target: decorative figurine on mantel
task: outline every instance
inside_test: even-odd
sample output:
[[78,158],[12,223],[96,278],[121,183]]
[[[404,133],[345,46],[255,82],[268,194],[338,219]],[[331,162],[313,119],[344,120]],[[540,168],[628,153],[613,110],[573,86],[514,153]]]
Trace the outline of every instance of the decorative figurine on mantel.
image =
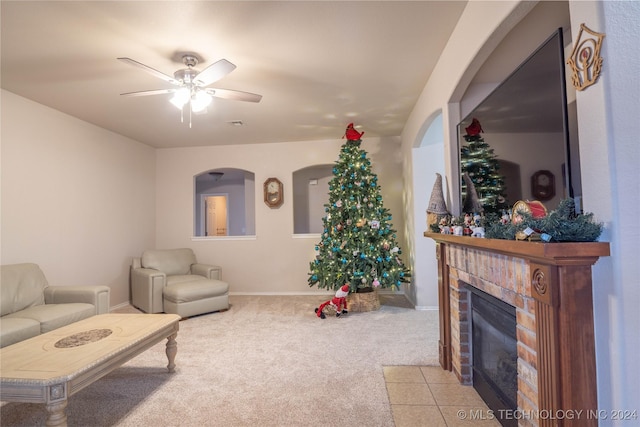
[[436,172],[436,178],[426,212],[427,212],[427,226],[429,230],[433,224],[439,224],[444,217],[451,216],[447,208],[442,188],[442,175]]

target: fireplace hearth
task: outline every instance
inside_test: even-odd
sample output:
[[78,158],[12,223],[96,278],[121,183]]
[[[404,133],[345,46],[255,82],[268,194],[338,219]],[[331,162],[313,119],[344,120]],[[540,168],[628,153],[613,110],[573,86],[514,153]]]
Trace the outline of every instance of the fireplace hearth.
[[[472,288],[482,291],[515,308],[517,368],[517,413],[531,414],[562,411],[597,411],[597,385],[596,376],[591,267],[602,256],[610,256],[609,244],[604,242],[550,243],[486,239],[430,233],[424,234],[437,242],[439,312],[440,318],[440,363],[443,369],[452,371],[461,383],[470,385],[481,376],[475,373],[473,365],[473,337]],[[517,427],[598,427],[597,419],[574,418],[556,419],[533,416],[517,419]],[[512,356],[503,355],[493,356],[488,365],[501,363],[499,382],[506,382],[513,374]],[[492,339],[481,338],[483,343]]]
[[514,413],[517,408],[518,369],[517,365],[516,308],[492,296],[473,287],[469,286],[471,293],[472,369],[473,386],[504,427],[517,427],[517,420],[512,417],[508,418],[501,415]]

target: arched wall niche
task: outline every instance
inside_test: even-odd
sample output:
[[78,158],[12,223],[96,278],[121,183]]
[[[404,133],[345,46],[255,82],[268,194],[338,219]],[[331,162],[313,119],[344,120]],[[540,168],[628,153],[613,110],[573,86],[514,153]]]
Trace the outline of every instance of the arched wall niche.
[[194,236],[201,237],[243,236],[255,235],[255,173],[246,170],[234,168],[216,168],[204,171],[194,176]]
[[320,234],[323,230],[323,225],[322,218],[325,214],[324,206],[329,200],[329,182],[333,176],[333,164],[321,164],[310,166],[294,171],[292,175],[293,189],[293,198],[294,234]]

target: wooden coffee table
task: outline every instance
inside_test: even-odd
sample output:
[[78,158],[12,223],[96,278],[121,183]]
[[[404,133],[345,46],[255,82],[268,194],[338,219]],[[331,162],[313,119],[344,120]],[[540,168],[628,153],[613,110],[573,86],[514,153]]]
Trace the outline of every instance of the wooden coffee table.
[[173,314],[101,314],[0,349],[0,400],[5,401],[33,403],[45,403],[48,413],[46,426],[67,426],[67,417],[65,411],[68,398],[120,366],[142,352],[167,338],[166,350],[169,372],[174,372],[177,349],[176,337],[179,327],[180,316]]

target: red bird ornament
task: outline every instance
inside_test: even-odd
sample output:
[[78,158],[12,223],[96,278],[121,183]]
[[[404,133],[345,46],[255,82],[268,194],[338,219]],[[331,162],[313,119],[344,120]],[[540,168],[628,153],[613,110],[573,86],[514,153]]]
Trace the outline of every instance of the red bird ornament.
[[365,133],[361,131],[361,133],[356,130],[355,129],[353,123],[350,123],[347,127],[343,139],[346,135],[347,140],[360,140],[362,135]]
[[465,136],[474,137],[479,136],[479,134],[484,131],[483,130],[479,121],[477,118],[473,118],[471,125],[465,128],[466,133],[468,134]]

